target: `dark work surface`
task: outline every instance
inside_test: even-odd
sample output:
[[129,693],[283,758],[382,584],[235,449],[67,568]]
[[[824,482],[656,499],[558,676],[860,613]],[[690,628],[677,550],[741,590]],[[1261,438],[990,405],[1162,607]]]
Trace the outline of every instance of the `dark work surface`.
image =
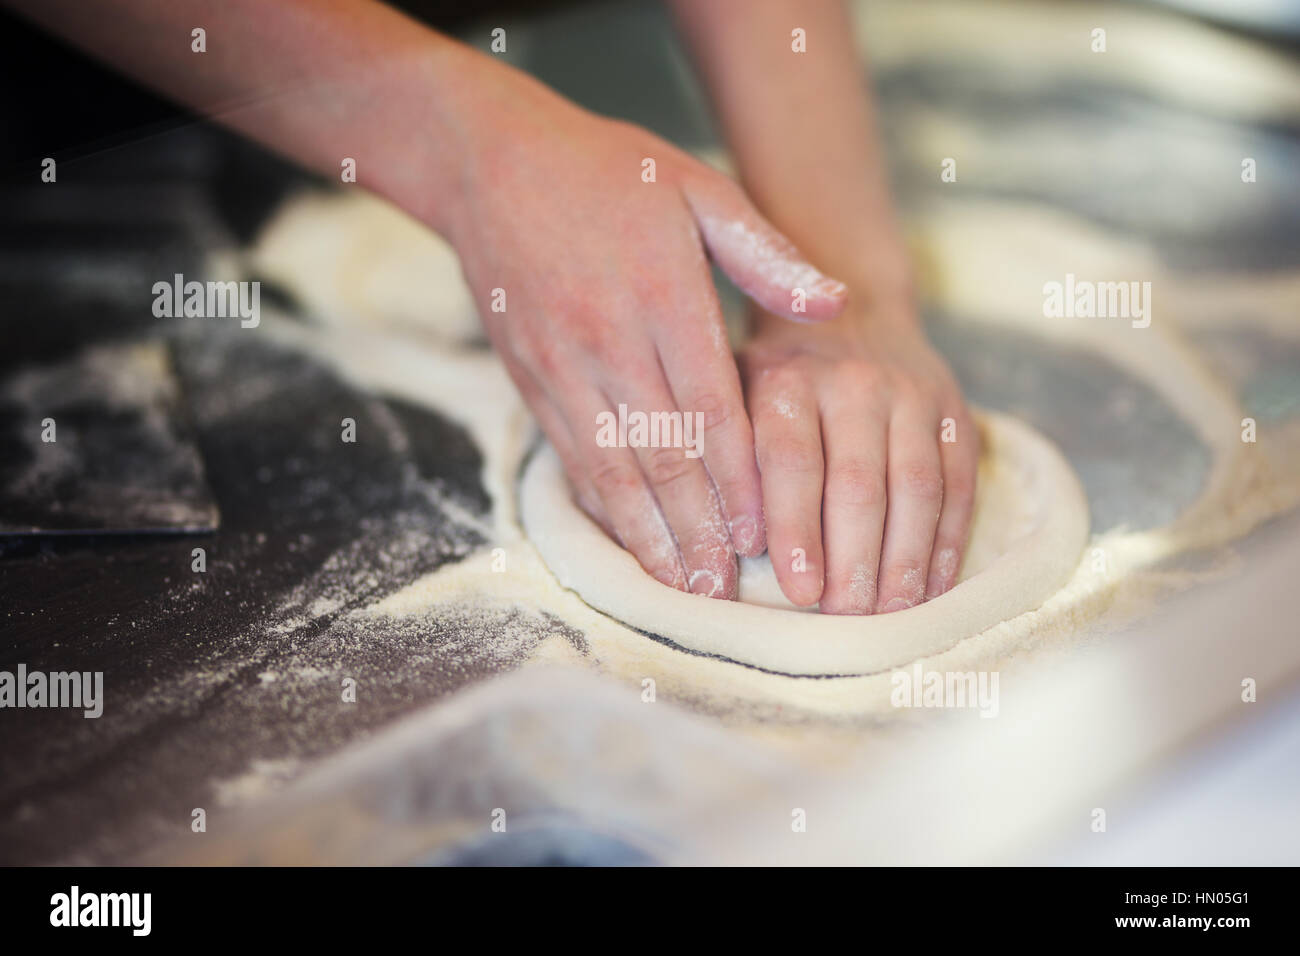
[[[218,810],[226,789],[253,769],[296,767],[470,681],[504,668],[560,625],[542,618],[518,623],[511,612],[455,611],[413,623],[358,623],[349,612],[483,546],[491,502],[479,481],[480,454],[463,430],[432,412],[356,390],[318,362],[230,319],[154,319],[150,285],[177,272],[204,279],[204,251],[252,231],[279,195],[299,182],[277,161],[206,127],[190,126],[61,171],[58,185],[9,186],[9,215],[0,226],[0,378],[67,357],[90,343],[161,341],[170,346],[222,525],[215,534],[0,538],[0,670],[103,672],[105,704],[98,720],[69,709],[0,709],[0,862],[122,862],[161,839],[189,831],[192,809]],[[356,420],[356,443],[341,441],[343,418]],[[341,685],[356,681],[357,704],[342,702]],[[195,548],[203,548],[205,571],[194,571]],[[255,188],[231,189],[229,182],[252,178]],[[499,632],[508,640],[482,642],[482,635]]]
[[[205,319],[154,319],[151,285],[176,273],[203,280],[207,252],[247,242],[284,195],[317,183],[282,160],[215,128],[0,11],[0,73],[9,92],[0,101],[0,378],[68,358],[91,344],[164,341],[172,351],[222,525],[215,534],[0,538],[0,670],[104,672],[104,716],[55,709],[0,710],[0,863],[122,862],[189,831],[194,808],[217,814],[229,796],[294,775],[306,764],[461,686],[509,667],[552,634],[583,648],[582,636],[554,619],[506,609],[466,607],[395,621],[361,621],[354,610],[482,547],[490,502],[479,481],[480,454],[462,430],[432,412],[357,391],[311,358],[271,343],[263,331]],[[483,12],[481,5],[414,3],[412,11],[449,24]],[[57,158],[57,183],[40,183],[40,159]],[[356,419],[358,442],[340,441],[340,420]],[[293,307],[264,283],[262,307]],[[356,682],[356,704],[341,701],[343,680]],[[204,548],[205,572],[192,571],[194,548]]]
[[[0,856],[8,862],[55,858],[109,859],[141,849],[152,835],[181,832],[193,807],[212,808],[216,782],[238,777],[258,754],[316,756],[488,670],[469,657],[439,667],[435,648],[467,625],[454,618],[402,633],[361,631],[341,622],[350,611],[483,544],[480,533],[446,515],[443,500],[481,517],[491,505],[478,482],[479,454],[464,434],[436,415],[357,393],[308,360],[234,333],[187,340],[177,349],[195,408],[200,444],[224,519],[219,533],[203,536],[10,539],[0,560],[0,605],[5,609],[0,669],[103,671],[106,712],[97,720],[69,710],[3,710],[5,747],[0,755]],[[342,704],[339,687],[346,676],[359,682],[360,705]],[[354,417],[360,438],[354,445],[340,442],[338,421]],[[205,550],[206,572],[192,571],[192,548]]]
[[218,518],[167,347],[160,342],[112,347],[92,346],[63,361],[26,368],[0,378],[0,533],[81,533],[161,531],[196,532],[215,530]]

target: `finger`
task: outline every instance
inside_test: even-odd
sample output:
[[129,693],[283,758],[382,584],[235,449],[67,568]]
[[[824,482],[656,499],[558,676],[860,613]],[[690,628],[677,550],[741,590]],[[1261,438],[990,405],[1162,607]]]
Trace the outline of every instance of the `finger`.
[[791,241],[773,227],[751,204],[740,187],[726,179],[712,180],[705,186],[687,187],[686,195],[701,234],[712,258],[737,286],[764,309],[795,321],[810,322],[831,319],[839,315],[847,302],[848,290],[844,284],[823,274],[804,258]]
[[566,420],[528,369],[511,357],[508,350],[501,349],[497,352],[535,420],[559,456],[570,483],[574,499],[583,510],[612,537],[616,537],[597,493],[576,452],[574,439]]
[[887,470],[887,512],[878,585],[877,610],[886,613],[913,607],[923,601],[935,533],[942,503],[943,489],[938,437],[938,417],[918,402],[905,402],[897,406],[890,422]]
[[821,612],[841,614],[870,614],[876,609],[877,583],[886,510],[886,473],[888,426],[887,413],[873,411],[869,399],[842,392],[823,402],[822,439],[826,449],[826,474],[822,508],[826,565],[826,584],[820,603]]
[[[701,458],[692,456],[685,437],[694,430],[693,418],[689,420],[678,410],[666,382],[661,379],[656,386],[643,386],[621,394],[627,396],[620,404],[611,399],[611,406],[627,409],[629,442],[669,527],[674,533],[685,570],[688,590],[692,593],[732,600],[737,594],[738,572],[736,558],[720,501]],[[643,434],[636,435],[636,426],[641,425]]]
[[[632,449],[598,442],[597,437],[601,413],[608,411],[604,398],[599,393],[591,392],[569,400],[565,413],[575,437],[574,448],[582,470],[589,476],[619,542],[636,557],[644,569],[662,583],[681,590],[687,589],[687,576],[676,541]],[[583,423],[587,423],[585,438],[582,432]]]
[[762,372],[750,389],[750,413],[753,424],[767,525],[768,551],[784,595],[797,606],[811,606],[821,599],[825,568],[821,529],[821,505],[824,469],[818,409],[812,392],[803,377],[779,371]]
[[599,525],[609,537],[618,540],[619,536],[604,508],[601,497],[597,491],[582,461],[578,456],[575,445],[558,411],[548,401],[545,406],[532,408],[541,425],[543,417],[552,424],[541,426],[559,457],[573,493],[573,498],[580,508]]
[[668,386],[677,406],[695,424],[699,453],[719,495],[735,551],[746,558],[761,554],[766,548],[762,498],[752,428],[745,407],[736,363],[727,342],[725,324],[701,249],[697,270],[699,289],[675,310],[676,321],[656,326],[655,336]]
[[926,599],[935,597],[951,589],[955,583],[967,542],[973,512],[980,443],[978,429],[965,410],[953,417],[952,441],[946,441],[941,428],[940,454],[943,477],[943,493],[942,510],[935,536],[934,548],[927,580]]

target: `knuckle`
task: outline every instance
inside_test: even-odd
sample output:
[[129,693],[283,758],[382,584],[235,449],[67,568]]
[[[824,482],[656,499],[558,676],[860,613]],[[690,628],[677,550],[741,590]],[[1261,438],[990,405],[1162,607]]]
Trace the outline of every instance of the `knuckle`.
[[769,395],[777,395],[785,393],[798,393],[804,390],[808,377],[806,372],[796,360],[782,360],[770,365],[765,369],[763,377],[763,391]]
[[705,430],[713,430],[726,424],[732,419],[733,411],[731,404],[718,392],[702,392],[693,399],[691,411],[699,413],[703,416],[703,422]]
[[819,449],[811,442],[792,436],[780,436],[763,443],[760,449],[760,462],[764,468],[802,474],[821,471],[822,463]]
[[898,376],[892,384],[892,393],[899,404],[927,409],[929,404],[929,394],[927,388],[909,376]]
[[761,431],[774,435],[791,428],[792,422],[807,418],[810,410],[816,407],[812,399],[806,396],[802,384],[803,380],[794,376],[787,378],[783,375],[764,383],[765,387],[757,396],[750,399],[751,419],[756,432]]
[[874,468],[864,461],[852,461],[838,465],[832,473],[828,487],[828,496],[833,496],[835,500],[856,508],[871,508],[881,505],[885,502],[886,492],[884,477],[878,468]]
[[632,469],[621,462],[612,460],[598,459],[590,469],[590,479],[604,498],[617,497],[635,491],[639,484],[639,477]]
[[926,501],[939,501],[943,495],[943,480],[938,468],[929,463],[919,462],[910,462],[900,465],[898,476],[902,491],[909,496]]
[[887,420],[889,415],[887,403],[889,395],[887,388],[874,378],[854,378],[842,380],[834,385],[829,401],[838,414],[850,415],[859,420],[865,417]]
[[569,328],[571,340],[587,353],[595,356],[606,357],[615,353],[619,338],[610,322],[598,316],[588,314],[574,317]]
[[783,400],[779,400],[756,403],[751,413],[751,420],[756,440],[761,445],[772,441],[783,432],[789,430],[792,418],[797,414],[797,407]]
[[687,476],[694,467],[694,461],[686,457],[682,449],[674,447],[647,448],[644,465],[647,476],[653,485],[660,486],[675,484]]
[[535,371],[547,376],[555,376],[561,364],[559,347],[554,344],[542,342],[527,350],[520,349],[516,353],[526,366]]

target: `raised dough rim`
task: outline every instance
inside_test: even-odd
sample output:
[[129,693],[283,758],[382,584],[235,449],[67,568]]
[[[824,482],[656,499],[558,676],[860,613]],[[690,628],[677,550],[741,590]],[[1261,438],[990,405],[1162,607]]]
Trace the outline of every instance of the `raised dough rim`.
[[[949,649],[963,639],[1039,606],[1073,574],[1090,529],[1086,499],[1074,471],[1049,441],[1027,426],[1002,414],[981,413],[988,436],[1025,476],[1030,488],[1037,491],[1033,528],[981,572],[940,597],[909,610],[870,617],[819,615],[726,602],[676,591],[650,578],[630,554],[611,545],[604,533],[571,501],[557,456],[547,444],[528,460],[520,484],[520,517],[530,539],[559,583],[596,609],[629,626],[665,638],[689,650],[792,676],[862,676],[885,671]],[[701,601],[709,601],[711,614],[701,614]]]

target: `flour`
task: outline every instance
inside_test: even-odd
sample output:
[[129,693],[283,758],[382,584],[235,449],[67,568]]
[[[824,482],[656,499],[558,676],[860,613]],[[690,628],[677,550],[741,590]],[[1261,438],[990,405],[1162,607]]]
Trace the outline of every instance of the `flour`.
[[264,798],[294,778],[301,771],[301,762],[294,758],[275,760],[254,759],[246,773],[232,779],[217,781],[214,786],[217,804],[225,809]]
[[757,281],[737,281],[738,287],[753,297],[762,298],[765,288],[777,288],[792,293],[796,290],[833,295],[841,294],[846,290],[843,284],[826,276],[806,261],[792,243],[752,229],[743,222],[704,217],[701,221],[701,227],[711,246],[718,247],[729,261],[746,263]]
[[679,647],[787,675],[838,676],[879,673],[947,649],[966,637],[1034,608],[1071,576],[1088,535],[1088,511],[1082,491],[1070,467],[1042,438],[1003,416],[984,416],[984,458],[977,490],[969,561],[955,588],[923,605],[924,574],[915,568],[903,581],[917,606],[878,615],[848,616],[801,613],[782,596],[768,557],[742,562],[739,601],[712,601],[666,588],[649,578],[632,556],[615,545],[573,505],[557,457],[548,448],[532,458],[521,482],[521,516],[529,535],[562,585],[576,591],[586,602],[640,630],[672,641]]
[[[910,720],[889,705],[889,672],[815,680],[778,674],[684,651],[638,632],[588,606],[555,579],[564,576],[563,564],[549,569],[520,529],[514,488],[535,428],[498,362],[488,353],[444,345],[416,349],[381,334],[337,328],[323,334],[272,321],[270,332],[324,357],[356,384],[434,408],[462,423],[484,451],[483,482],[493,495],[489,548],[444,566],[363,612],[380,620],[416,622],[469,607],[518,612],[524,628],[540,614],[582,636],[583,645],[545,640],[529,649],[530,661],[553,656],[635,684],[653,678],[661,695],[746,724],[761,720],[767,734],[781,738],[780,726],[812,718],[862,727],[860,721],[885,715]],[[1161,565],[1189,549],[1223,543],[1294,501],[1294,481],[1262,470],[1258,455],[1237,440],[1238,406],[1177,337],[1175,322],[1114,337],[1080,326],[1045,326],[1041,318],[1022,334],[1055,337],[1095,349],[1156,388],[1196,426],[1215,456],[1209,480],[1197,502],[1173,525],[1140,532],[1117,530],[1092,536],[1063,585],[1034,609],[989,626],[922,660],[927,670],[982,670],[1011,667],[1023,648],[1076,645],[1094,631],[1150,608],[1156,597],[1220,572],[1160,571]],[[922,218],[912,229],[942,300],[978,306],[971,318],[1014,328],[1017,317],[1041,312],[1041,281],[1024,284],[1034,295],[1023,303],[1013,298],[1022,284],[1004,274],[1004,262],[1019,262],[1022,275],[1052,275],[1061,269],[1035,261],[1049,248],[1071,253],[1068,267],[1108,274],[1118,268],[1145,275],[1144,252],[1102,236],[1079,237],[1079,225],[1061,216],[1023,217],[1004,206],[979,205],[968,217]],[[997,556],[977,537],[966,552],[962,576]],[[990,260],[986,238],[991,231],[1004,239],[998,259]],[[421,341],[452,338],[432,329],[420,334]],[[786,605],[777,587],[773,604]],[[1007,534],[1021,533],[1025,528],[1008,525]]]

